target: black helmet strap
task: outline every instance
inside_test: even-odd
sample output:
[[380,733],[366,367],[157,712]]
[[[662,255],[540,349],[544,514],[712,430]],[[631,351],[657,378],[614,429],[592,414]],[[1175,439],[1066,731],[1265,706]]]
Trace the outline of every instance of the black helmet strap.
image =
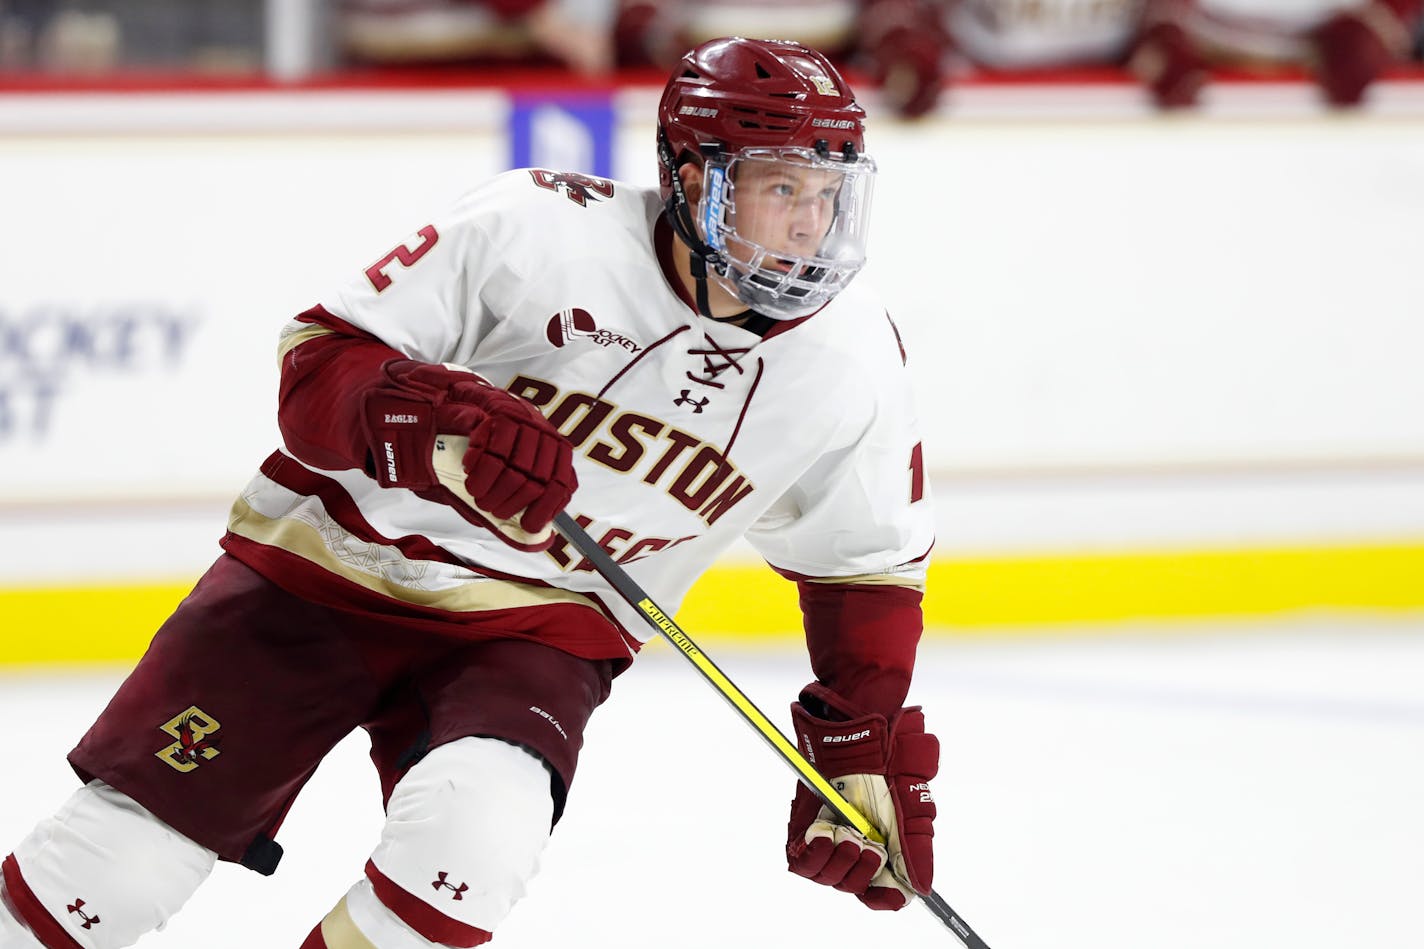
[[[714,318],[710,312],[707,284],[708,267],[725,267],[725,261],[721,253],[709,246],[697,233],[691,205],[678,172],[678,166],[664,131],[661,127],[658,131],[659,159],[670,175],[672,193],[665,204],[664,212],[677,236],[691,250],[691,270],[696,286],[696,302],[699,313],[707,318]],[[704,148],[704,159],[720,154],[720,147],[710,146]]]

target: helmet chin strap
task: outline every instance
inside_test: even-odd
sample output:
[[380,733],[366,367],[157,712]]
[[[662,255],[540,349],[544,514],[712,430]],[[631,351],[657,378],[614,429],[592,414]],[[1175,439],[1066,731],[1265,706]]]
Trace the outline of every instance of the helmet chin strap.
[[[692,205],[688,198],[675,161],[665,135],[660,127],[658,137],[658,150],[660,159],[670,175],[672,193],[665,203],[664,212],[677,236],[690,250],[690,265],[696,288],[696,307],[701,315],[710,319],[727,319],[715,317],[710,311],[708,288],[708,266],[726,265],[723,256],[704,241],[697,232],[693,218]],[[720,151],[714,148],[704,159]]]
[[676,235],[690,249],[690,267],[696,286],[696,305],[700,314],[709,318],[716,318],[711,315],[708,291],[708,258],[721,261],[721,255],[707,244],[697,233],[691,217],[691,209],[679,176],[673,173],[673,193],[667,200],[664,211]]
[[705,317],[715,319],[710,310],[706,261],[702,255],[694,251],[690,259],[691,270],[696,286],[696,302],[699,313]]
[[710,310],[708,271],[709,260],[719,262],[723,260],[722,255],[704,242],[697,233],[692,223],[690,207],[679,181],[675,177],[674,194],[666,202],[664,212],[678,238],[687,246],[690,252],[690,270],[696,286],[695,301],[699,315],[719,322],[744,321],[743,326],[762,336],[776,321],[751,307],[731,316],[721,317],[713,315]]
[[692,208],[664,135],[659,129],[658,144],[660,158],[671,174],[672,193],[665,202],[664,213],[676,235],[690,251],[690,270],[696,286],[695,301],[699,315],[720,322],[734,322],[762,337],[775,325],[776,320],[751,307],[729,317],[718,317],[711,314],[708,287],[708,268],[726,264],[724,256],[705,242],[697,232],[692,214]]

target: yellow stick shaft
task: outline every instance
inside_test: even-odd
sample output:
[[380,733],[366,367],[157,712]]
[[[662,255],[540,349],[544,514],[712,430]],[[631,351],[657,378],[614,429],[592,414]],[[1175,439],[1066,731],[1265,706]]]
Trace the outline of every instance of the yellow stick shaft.
[[[881,844],[886,842],[883,833],[842,796],[809,762],[800,752],[696,644],[565,511],[554,518],[555,526],[625,601],[636,608],[647,622],[677,648],[703,676],[799,777],[839,817],[869,839]],[[932,891],[921,901],[969,949],[989,949],[983,941],[936,892]]]

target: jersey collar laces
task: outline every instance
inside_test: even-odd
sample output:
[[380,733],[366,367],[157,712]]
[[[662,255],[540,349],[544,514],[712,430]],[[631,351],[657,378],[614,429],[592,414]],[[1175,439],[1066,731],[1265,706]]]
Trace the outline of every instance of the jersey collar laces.
[[[751,351],[751,347],[724,347],[703,331],[701,335],[707,347],[691,344],[686,351],[689,355],[702,357],[703,367],[699,374],[687,369],[685,375],[692,382],[720,390],[726,390],[726,383],[718,379],[729,369],[735,369],[739,376],[745,376],[747,370],[742,364],[743,358]],[[683,333],[694,329],[691,325],[684,324],[646,347],[613,375],[598,393],[597,398],[601,399],[649,353]],[[725,459],[729,455],[746,417],[765,368],[763,358],[757,357],[755,367],[755,372],[747,388],[735,424],[722,453]],[[713,357],[720,357],[721,362],[715,362]]]
[[[746,373],[738,357],[743,357],[750,352],[750,347],[724,348],[709,336],[703,336],[711,348],[692,347],[688,349],[689,355],[702,357],[704,365],[701,374],[695,374],[691,371],[686,372],[687,378],[696,383],[724,390],[725,384],[716,380],[728,369],[735,369],[740,376]],[[719,363],[714,361],[713,357],[719,357],[723,360]]]

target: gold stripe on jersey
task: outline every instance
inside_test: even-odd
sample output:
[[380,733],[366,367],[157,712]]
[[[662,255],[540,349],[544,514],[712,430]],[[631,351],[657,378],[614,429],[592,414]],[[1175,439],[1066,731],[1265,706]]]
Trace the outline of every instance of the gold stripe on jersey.
[[328,335],[335,335],[334,331],[326,327],[314,324],[304,325],[299,329],[286,329],[280,336],[278,346],[278,358],[279,364],[294,349],[304,343],[316,338]]
[[343,896],[336,906],[322,920],[320,926],[321,936],[328,949],[378,949],[375,945],[359,930],[351,916],[347,903],[347,897]]
[[921,593],[925,592],[926,586],[924,579],[915,579],[911,577],[880,573],[881,574],[865,574],[836,577],[808,577],[806,582],[829,585],[842,584],[901,587],[915,590]]
[[[444,589],[421,589],[372,572],[369,565],[395,567],[408,576],[418,576],[430,562],[410,560],[392,546],[367,544],[351,536],[352,543],[361,547],[360,552],[349,560],[340,556],[324,541],[322,533],[311,524],[291,518],[270,518],[253,509],[243,498],[234,503],[228,527],[232,532],[255,542],[285,550],[371,591],[411,604],[453,612],[477,612],[564,603],[589,607],[602,612],[591,598],[572,591],[505,580],[485,579],[463,582]],[[332,522],[328,529],[345,531]]]

